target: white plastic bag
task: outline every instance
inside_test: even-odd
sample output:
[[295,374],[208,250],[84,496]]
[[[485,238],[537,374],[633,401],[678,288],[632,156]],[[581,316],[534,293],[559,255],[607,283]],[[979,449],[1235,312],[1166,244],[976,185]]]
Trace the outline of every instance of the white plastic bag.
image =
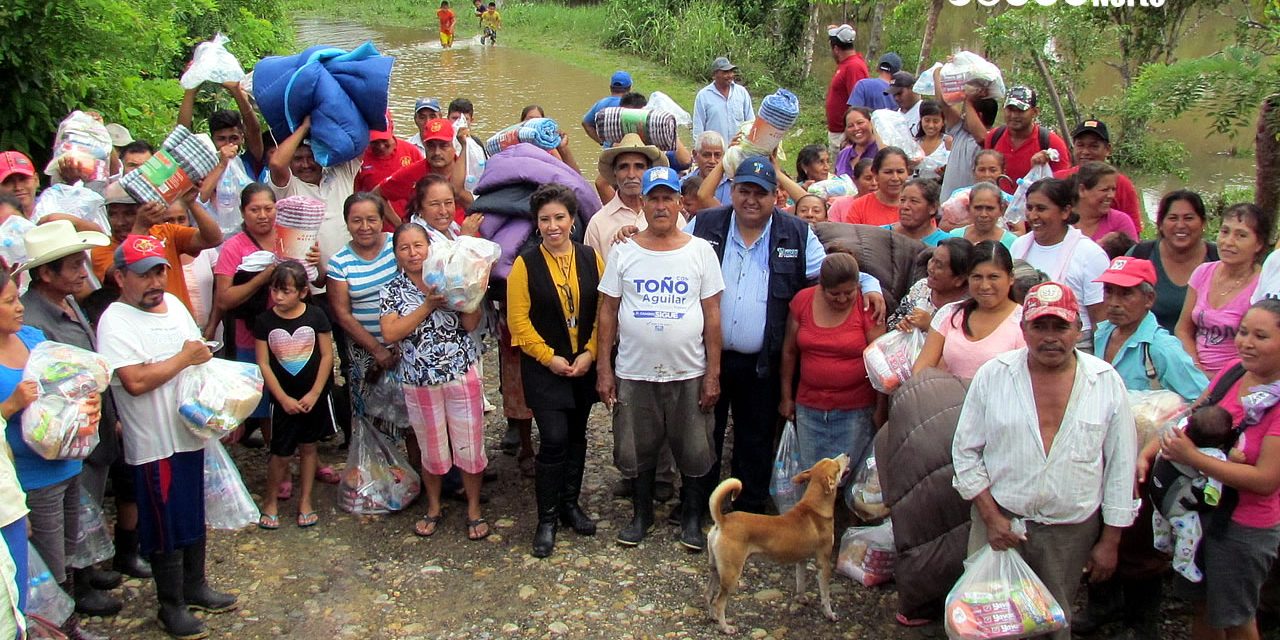
[[55,582],[47,565],[33,545],[28,540],[28,588],[26,614],[39,616],[58,625],[63,624],[70,616],[74,609],[74,603],[70,596]]
[[433,287],[445,297],[449,308],[456,311],[467,313],[475,310],[483,299],[487,289],[490,270],[501,254],[500,246],[488,240],[464,235],[453,242],[432,243],[427,259],[423,262],[423,278],[426,285]]
[[353,425],[353,441],[349,449],[347,464],[341,476],[340,493],[340,505],[343,510],[358,515],[380,515],[402,510],[418,495],[421,489],[420,477],[409,464],[406,457],[392,441],[363,421],[357,420]]
[[225,82],[240,82],[246,74],[239,62],[225,47],[230,40],[221,33],[217,33],[212,40],[200,44],[196,47],[190,65],[180,78],[180,85],[185,89],[196,89],[205,81],[220,85]]
[[45,170],[45,174],[51,176],[57,175],[60,162],[66,158],[75,165],[85,181],[104,181],[109,175],[109,159],[113,149],[110,135],[100,117],[78,110],[73,112],[59,124],[52,153],[52,157]]
[[240,195],[244,188],[255,181],[243,169],[243,164],[238,158],[232,160],[222,175],[216,188],[212,210],[220,228],[225,236],[229,237],[240,231],[243,219],[240,209]]
[[[1027,194],[1031,186],[1040,180],[1051,178],[1053,174],[1052,170],[1048,163],[1033,165],[1026,175],[1017,181],[1017,187],[1012,201],[1006,210],[1004,217],[1007,223],[1014,224],[1020,223],[1026,220],[1026,202]],[[1050,149],[1051,154],[1056,153]]]
[[863,356],[869,380],[874,388],[881,393],[890,394],[902,383],[911,377],[912,367],[924,345],[925,337],[924,332],[913,329],[908,331],[893,330],[878,338],[865,348]]
[[842,536],[837,558],[836,571],[868,587],[888,582],[893,580],[897,556],[891,522],[887,521],[879,525],[870,527],[849,527]]
[[23,439],[36,453],[48,460],[81,460],[87,457],[99,443],[100,403],[97,411],[88,411],[86,403],[92,395],[102,393],[110,382],[112,369],[106,359],[96,353],[70,345],[47,341],[32,347],[22,378],[36,382],[39,390],[37,399],[24,410],[21,421]]
[[879,109],[872,112],[871,121],[875,131],[881,142],[880,149],[891,146],[900,148],[907,156],[910,163],[918,163],[924,160],[924,154],[903,114],[897,110],[885,109]]
[[940,207],[941,220],[938,227],[949,232],[950,230],[972,224],[972,217],[969,211],[970,194],[971,186],[955,190],[952,194]]
[[691,115],[666,94],[660,91],[655,91],[650,94],[646,108],[650,110],[666,112],[674,116],[678,126],[691,127],[693,123]]
[[178,412],[184,423],[193,433],[202,438],[222,438],[232,431],[251,415],[260,402],[263,394],[263,378],[257,365],[216,358],[202,364],[187,368],[181,374],[178,390],[180,401]]
[[842,175],[832,178],[815,182],[808,187],[807,191],[824,199],[828,199],[838,197],[856,195],[856,188],[851,178]]
[[889,509],[884,505],[882,489],[875,456],[871,455],[856,473],[855,481],[850,483],[846,495],[846,504],[862,522],[876,522],[889,516]]
[[[921,73],[912,91],[922,95],[929,95],[953,104],[964,101],[964,84],[974,84],[986,88],[989,97],[999,100],[1003,99],[1006,89],[1001,72],[997,66],[978,55],[968,51],[961,51],[956,53],[951,61],[946,63],[936,63],[929,69]],[[940,90],[934,86],[934,71],[940,67],[943,86]]]
[[62,184],[55,184],[42,191],[36,201],[33,213],[33,221],[38,225],[46,215],[56,213],[65,213],[97,224],[103,233],[110,233],[110,227],[104,198],[93,190],[82,186]]
[[1176,393],[1168,390],[1150,390],[1148,391],[1128,391],[1128,398],[1137,429],[1139,450],[1167,428],[1176,425],[1178,421],[1189,413],[1188,403]]
[[10,215],[0,225],[0,256],[5,262],[8,267],[13,267],[29,260],[24,240],[26,233],[35,227],[34,223],[20,215]]
[[101,508],[94,502],[90,493],[82,488],[79,493],[79,503],[78,530],[74,551],[67,559],[67,564],[74,568],[81,569],[89,567],[113,557],[115,552],[113,543],[107,529]]
[[997,638],[1023,638],[1044,634],[1064,628],[1068,625],[1063,609],[1040,579],[1015,550],[996,551],[987,545],[965,560],[965,571],[947,596],[945,614],[947,636],[954,640],[991,640]]
[[224,530],[236,530],[255,524],[259,519],[260,513],[234,462],[224,447],[218,439],[210,439],[205,446],[204,466],[205,516],[206,525],[210,528]]
[[779,513],[785,513],[798,502],[806,489],[806,485],[793,483],[793,479],[802,472],[799,445],[794,421],[787,421],[776,455],[770,492]]

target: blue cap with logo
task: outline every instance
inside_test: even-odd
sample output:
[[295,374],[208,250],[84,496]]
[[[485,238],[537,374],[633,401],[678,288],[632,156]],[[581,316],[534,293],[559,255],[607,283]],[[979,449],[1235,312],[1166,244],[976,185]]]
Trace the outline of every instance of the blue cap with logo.
[[666,187],[679,194],[681,186],[677,174],[671,168],[663,166],[649,168],[644,174],[642,184],[642,195],[648,195],[654,188],[661,187]]
[[436,112],[437,114],[441,113],[441,108],[440,101],[435,98],[429,98],[423,97],[417,99],[415,105],[414,110],[415,114],[422,109],[429,109]]
[[610,85],[611,89],[627,89],[631,88],[633,83],[631,75],[627,71],[618,70],[611,76]]
[[759,155],[746,158],[738,166],[733,177],[733,183],[738,184],[749,183],[757,185],[772,193],[777,188],[777,179],[775,170],[769,158]]

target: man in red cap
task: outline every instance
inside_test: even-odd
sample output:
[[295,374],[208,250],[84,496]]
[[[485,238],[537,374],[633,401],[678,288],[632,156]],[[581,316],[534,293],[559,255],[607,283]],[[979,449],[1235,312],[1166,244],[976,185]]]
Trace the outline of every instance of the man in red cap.
[[[1137,453],[1135,427],[1122,379],[1106,362],[1074,348],[1082,333],[1078,304],[1070,287],[1051,281],[1032,287],[1024,303],[1022,328],[1027,346],[998,356],[978,369],[960,415],[952,447],[955,475],[953,483],[960,495],[974,504],[968,548],[971,554],[988,544],[995,550],[1016,548],[1068,614],[1083,571],[1088,573],[1091,583],[1107,580],[1116,568],[1121,529],[1132,525],[1137,513],[1132,495]],[[1064,629],[1049,637],[1070,640],[1070,631]]]
[[422,140],[426,158],[399,170],[383,181],[376,191],[388,201],[403,218],[410,199],[414,197],[416,183],[430,173],[447,178],[454,190],[455,204],[455,221],[460,224],[464,218],[466,209],[475,198],[466,188],[466,162],[458,162],[458,156],[454,147],[455,131],[451,121],[443,118],[436,118],[426,122],[422,128]]
[[386,131],[370,131],[370,142],[363,156],[360,172],[356,176],[355,191],[360,192],[370,191],[395,172],[414,163],[424,159],[424,154],[414,145],[404,140],[398,139],[394,134],[394,124],[388,111]]

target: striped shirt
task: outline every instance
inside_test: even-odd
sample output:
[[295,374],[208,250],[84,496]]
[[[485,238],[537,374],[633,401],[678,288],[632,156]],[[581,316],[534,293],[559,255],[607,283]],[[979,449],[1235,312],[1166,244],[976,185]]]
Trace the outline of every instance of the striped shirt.
[[393,250],[391,234],[384,234],[384,245],[373,260],[366,261],[354,252],[349,244],[344,246],[330,258],[327,268],[329,279],[347,283],[352,315],[373,337],[381,342],[380,313],[380,295],[383,288],[396,274],[398,269]]

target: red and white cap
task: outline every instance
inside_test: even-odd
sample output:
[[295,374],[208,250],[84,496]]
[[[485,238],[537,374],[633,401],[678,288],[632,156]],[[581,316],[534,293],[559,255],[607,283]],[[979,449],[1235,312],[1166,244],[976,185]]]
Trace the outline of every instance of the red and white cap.
[[1077,299],[1073,291],[1067,286],[1054,282],[1045,282],[1030,288],[1023,303],[1023,322],[1029,322],[1046,315],[1052,315],[1060,318],[1070,323],[1074,323],[1079,317],[1079,309]]

